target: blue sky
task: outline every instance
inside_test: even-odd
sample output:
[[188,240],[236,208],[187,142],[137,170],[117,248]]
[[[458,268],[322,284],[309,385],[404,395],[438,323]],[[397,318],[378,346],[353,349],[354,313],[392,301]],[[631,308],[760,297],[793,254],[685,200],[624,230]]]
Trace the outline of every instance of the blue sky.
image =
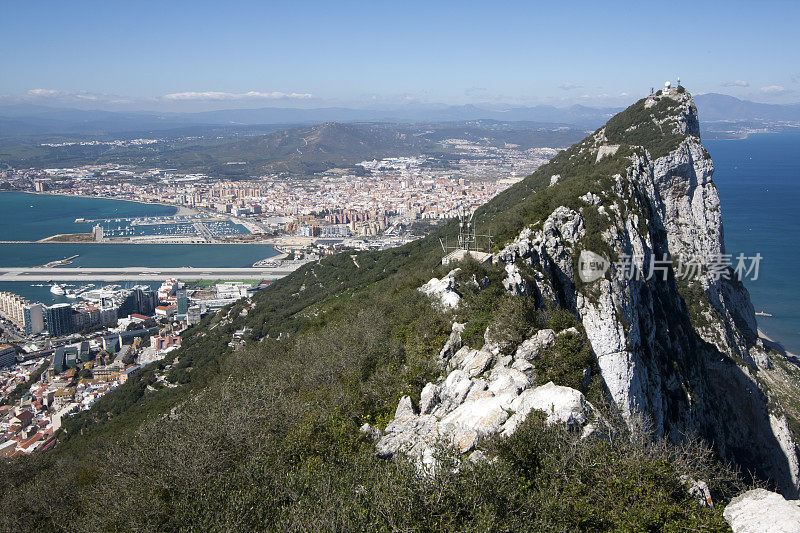
[[268,106],[389,106],[410,102],[464,104],[552,104],[621,105],[676,76],[693,92],[719,92],[765,102],[800,102],[800,31],[800,2],[657,2],[570,1],[552,2],[348,2],[235,2],[31,0],[4,2],[0,49],[0,103],[21,100],[47,104],[70,103],[88,107],[171,108],[175,109]]

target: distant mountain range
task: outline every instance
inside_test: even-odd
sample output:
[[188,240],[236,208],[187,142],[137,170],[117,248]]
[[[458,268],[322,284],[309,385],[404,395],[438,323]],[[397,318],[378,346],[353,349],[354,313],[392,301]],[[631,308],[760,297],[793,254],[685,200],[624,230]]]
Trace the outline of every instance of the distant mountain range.
[[440,122],[474,120],[522,121],[561,124],[582,128],[592,129],[603,123],[617,110],[613,108],[594,108],[578,105],[562,108],[552,106],[516,107],[503,110],[489,109],[471,105],[459,106],[410,106],[393,109],[360,109],[333,107],[311,109],[289,108],[234,109],[192,113],[168,113],[91,111],[18,104],[11,106],[0,106],[0,136],[48,135],[53,134],[83,134],[87,135],[130,132],[162,131],[193,126],[246,125],[278,124],[285,125],[308,125],[329,122],[382,122],[389,123]]
[[365,159],[426,154],[435,158],[439,165],[449,168],[450,160],[464,157],[464,153],[455,153],[438,143],[443,140],[455,138],[500,147],[510,144],[523,150],[540,147],[568,146],[585,135],[585,130],[567,127],[541,127],[541,123],[478,120],[461,122],[427,123],[324,122],[320,124],[287,126],[228,126],[195,127],[203,136],[186,136],[191,127],[154,133],[162,142],[144,145],[119,146],[112,144],[72,144],[56,147],[42,145],[43,137],[8,137],[0,142],[0,163],[21,168],[43,168],[61,165],[73,166],[107,163],[174,168],[188,172],[201,172],[216,176],[232,178],[267,173],[287,173],[295,175],[308,175],[335,167],[350,167]]
[[[466,121],[471,120],[523,121],[561,125],[582,129],[596,129],[621,108],[600,108],[577,105],[561,108],[547,105],[495,109],[473,105],[452,106],[444,105],[412,105],[388,109],[360,109],[340,107],[330,107],[310,109],[288,108],[231,109],[195,113],[119,112],[57,108],[24,104],[0,106],[0,137],[61,134],[80,135],[114,134],[129,132],[148,132],[214,126],[291,125],[308,125],[329,122],[376,122],[393,123]],[[709,93],[695,97],[701,120],[706,123],[724,121],[800,121],[800,104],[783,105],[758,103],[721,94]]]
[[769,104],[743,100],[727,95],[715,93],[708,93],[695,96],[694,98],[701,120],[705,122],[722,121],[800,121],[800,104]]

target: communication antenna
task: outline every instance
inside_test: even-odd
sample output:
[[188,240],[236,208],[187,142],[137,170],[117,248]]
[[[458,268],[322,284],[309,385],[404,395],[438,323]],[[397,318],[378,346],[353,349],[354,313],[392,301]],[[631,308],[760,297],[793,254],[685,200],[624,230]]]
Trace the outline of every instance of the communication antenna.
[[478,237],[488,239],[489,243],[488,249],[491,249],[492,242],[490,234],[477,234],[473,222],[475,210],[462,205],[458,208],[459,226],[459,232],[457,246],[448,246],[447,240],[440,239],[440,243],[445,254],[449,251],[459,250],[472,251],[479,251]]

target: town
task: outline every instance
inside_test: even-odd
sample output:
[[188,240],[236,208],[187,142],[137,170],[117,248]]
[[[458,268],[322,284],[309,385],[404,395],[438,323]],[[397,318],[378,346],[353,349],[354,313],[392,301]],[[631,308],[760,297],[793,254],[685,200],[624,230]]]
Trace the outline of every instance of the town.
[[[123,288],[114,284],[101,287],[85,286],[77,294],[78,304],[59,303],[48,306],[30,301],[9,292],[0,293],[0,456],[8,457],[53,447],[64,417],[81,410],[85,410],[106,393],[124,383],[130,374],[145,365],[161,360],[170,352],[180,347],[182,333],[200,322],[203,317],[239,300],[251,298],[254,293],[270,283],[266,281],[253,285],[243,282],[222,282],[214,284],[194,284],[194,288],[176,279],[168,279],[157,290],[145,285]],[[241,346],[243,331],[231,337],[231,347]],[[162,386],[173,387],[166,372],[161,377]],[[62,286],[54,283],[51,290],[64,292]]]
[[439,143],[456,154],[456,159],[448,161],[448,169],[440,168],[434,156],[389,157],[359,162],[354,168],[334,168],[311,175],[280,175],[248,176],[238,180],[223,180],[204,174],[188,174],[161,168],[142,169],[118,164],[88,165],[72,168],[30,169],[8,169],[0,172],[0,181],[10,189],[42,193],[128,200],[178,206],[176,215],[136,219],[76,220],[75,232],[48,237],[45,241],[64,242],[191,243],[269,243],[288,253],[329,253],[342,249],[384,248],[404,243],[424,232],[425,228],[456,215],[462,209],[474,209],[542,165],[557,153],[557,147],[523,149],[513,143],[500,147],[486,143],[463,139],[446,139]]

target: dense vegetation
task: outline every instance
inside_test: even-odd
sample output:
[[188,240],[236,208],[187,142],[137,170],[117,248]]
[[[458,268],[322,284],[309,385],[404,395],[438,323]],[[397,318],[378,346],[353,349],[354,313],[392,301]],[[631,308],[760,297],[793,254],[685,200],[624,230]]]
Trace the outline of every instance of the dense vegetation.
[[[708,481],[716,498],[726,498],[741,488],[736,475],[719,465],[702,442],[673,445],[652,439],[645,426],[629,431],[608,407],[587,340],[571,312],[543,305],[528,297],[512,297],[501,287],[502,270],[468,261],[457,278],[464,303],[455,311],[439,311],[416,289],[431,278],[446,273],[435,236],[396,249],[335,255],[304,267],[259,293],[252,308],[240,301],[194,327],[171,358],[133,374],[126,384],[67,422],[54,451],[22,458],[0,465],[0,530],[159,530],[430,530],[726,530],[720,507],[701,507],[679,479],[684,475]],[[358,429],[366,422],[382,429],[391,418],[401,395],[417,398],[423,385],[440,374],[437,357],[455,319],[466,324],[464,340],[479,347],[485,336],[508,348],[541,328],[576,331],[565,334],[536,362],[539,379],[584,390],[612,424],[604,438],[581,439],[564,427],[546,425],[536,413],[511,438],[489,440],[484,451],[495,460],[474,463],[442,448],[435,476],[403,458],[388,462],[375,457],[372,441]],[[539,215],[591,189],[623,168],[624,157],[610,157],[593,166],[576,146],[480,210],[480,220],[504,241],[525,225],[540,221]],[[234,350],[227,345],[234,330],[251,328],[244,349]],[[554,173],[561,173],[564,181],[544,191]],[[455,224],[446,224],[436,236],[454,235]],[[157,384],[159,374],[166,375],[170,388]]]

